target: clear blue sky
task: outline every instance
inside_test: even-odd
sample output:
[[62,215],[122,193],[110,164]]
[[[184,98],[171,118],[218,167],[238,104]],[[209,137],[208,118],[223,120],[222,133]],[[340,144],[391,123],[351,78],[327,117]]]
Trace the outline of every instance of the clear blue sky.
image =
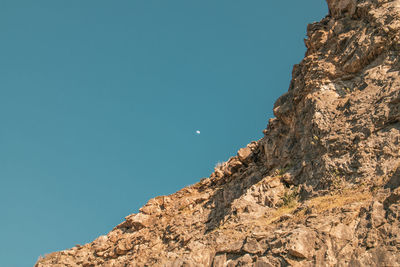
[[272,116],[272,106],[277,97],[287,90],[291,76],[292,66],[303,58],[305,50],[303,40],[307,24],[319,20],[327,14],[326,2],[322,0],[292,1],[240,0],[37,0],[0,0],[0,212],[0,265],[6,267],[21,267],[32,266],[39,255],[89,242],[110,230],[128,215],[135,212],[152,197],[172,193],[209,175],[217,162],[226,160],[249,142],[261,138],[263,130]]

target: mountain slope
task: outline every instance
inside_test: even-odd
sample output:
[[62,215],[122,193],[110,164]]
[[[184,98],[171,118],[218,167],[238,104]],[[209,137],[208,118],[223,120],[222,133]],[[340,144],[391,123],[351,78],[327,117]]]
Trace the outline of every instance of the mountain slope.
[[294,66],[289,91],[276,101],[274,108],[275,118],[270,121],[263,138],[239,150],[238,154],[216,168],[210,177],[170,195],[153,198],[136,214],[130,215],[109,233],[86,245],[50,254],[39,260],[35,266],[223,266],[400,266],[400,155],[399,150],[400,132],[400,1],[366,0],[328,0],[330,14],[321,21],[307,26],[306,56],[300,64]]

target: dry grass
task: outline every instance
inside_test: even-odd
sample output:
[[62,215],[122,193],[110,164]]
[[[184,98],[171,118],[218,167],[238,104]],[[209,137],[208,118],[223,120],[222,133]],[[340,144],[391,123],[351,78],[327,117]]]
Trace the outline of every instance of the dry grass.
[[[353,190],[349,190],[338,194],[321,196],[308,200],[305,204],[309,207],[313,209],[315,213],[320,214],[326,211],[331,210],[335,208],[339,208],[352,203],[361,202],[366,201],[372,198],[372,194],[368,191],[362,192],[358,192]],[[284,205],[279,208],[265,218],[262,222],[263,225],[268,225],[277,222],[285,215],[292,215],[296,211],[294,220],[299,221],[305,218],[306,209],[297,210],[300,205],[301,204],[294,200],[292,200],[289,205]]]
[[344,192],[340,194],[331,195],[327,195],[310,199],[307,203],[308,206],[314,208],[317,213],[321,213],[327,210],[330,210],[334,208],[341,207],[345,206],[345,205],[357,202],[361,202],[372,198],[372,194],[369,192],[355,192],[350,190]]
[[279,208],[270,216],[269,216],[265,222],[266,225],[268,225],[275,222],[280,220],[284,215],[292,214],[296,209],[298,207],[298,203],[296,203],[296,205],[287,206],[283,206]]
[[217,162],[214,168],[215,170],[219,169],[223,169],[222,168],[225,164],[227,162],[219,162],[221,161]]

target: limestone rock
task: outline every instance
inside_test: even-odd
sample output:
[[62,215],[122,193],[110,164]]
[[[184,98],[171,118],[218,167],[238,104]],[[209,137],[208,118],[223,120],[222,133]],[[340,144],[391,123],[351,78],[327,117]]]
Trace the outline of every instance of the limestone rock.
[[357,5],[357,0],[327,0],[330,13],[333,17],[338,17],[344,15],[352,16],[355,13]]
[[253,254],[257,254],[263,252],[263,250],[261,246],[257,241],[256,239],[252,238],[247,238],[247,239],[244,245],[243,246],[242,250],[245,252]]
[[226,259],[226,254],[222,254],[222,255],[215,256],[214,258],[213,265],[211,266],[216,267],[224,267],[227,260]]
[[288,240],[287,249],[289,254],[295,257],[300,258],[308,258],[312,256],[312,253],[315,247],[316,240],[315,233],[306,229],[300,229],[295,229],[291,234]]
[[246,162],[252,153],[251,149],[248,147],[244,147],[246,148],[241,148],[238,152],[237,154],[239,158],[242,162]]
[[254,265],[254,267],[274,267],[274,265],[265,257],[260,257],[262,258],[258,258]]

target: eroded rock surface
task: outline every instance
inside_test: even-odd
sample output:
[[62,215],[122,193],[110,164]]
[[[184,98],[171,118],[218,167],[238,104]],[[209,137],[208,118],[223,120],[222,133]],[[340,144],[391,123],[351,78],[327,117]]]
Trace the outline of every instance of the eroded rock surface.
[[275,118],[270,120],[264,137],[240,150],[238,154],[216,168],[210,177],[168,196],[162,196],[152,199],[136,214],[130,215],[110,232],[85,245],[50,254],[37,262],[36,267],[60,266],[108,266],[162,266],[166,267],[191,266],[255,266],[259,267],[282,266],[400,266],[400,74],[400,1],[374,0],[328,0],[330,14],[320,21],[307,26],[306,57],[293,68],[292,79],[288,92],[277,100],[274,109]]

